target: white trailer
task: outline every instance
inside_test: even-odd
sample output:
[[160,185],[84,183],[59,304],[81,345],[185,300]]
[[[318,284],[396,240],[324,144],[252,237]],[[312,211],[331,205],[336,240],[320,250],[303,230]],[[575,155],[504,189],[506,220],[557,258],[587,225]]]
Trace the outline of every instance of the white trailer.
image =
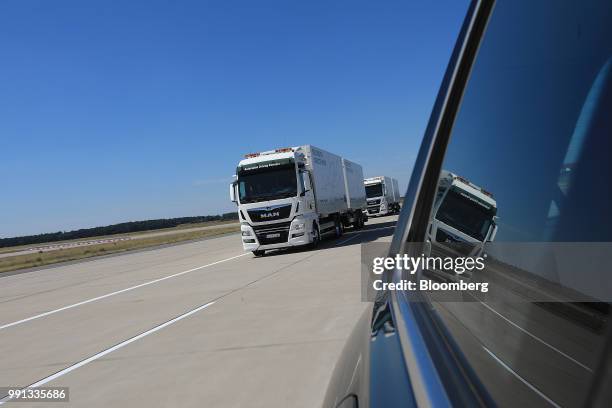
[[367,211],[369,216],[379,216],[392,214],[400,211],[400,193],[397,180],[387,176],[377,176],[375,177],[367,178],[363,181],[365,186],[367,198]]
[[230,186],[231,200],[238,204],[238,211],[241,227],[243,248],[259,256],[265,254],[265,250],[308,245],[315,247],[324,235],[333,235],[339,237],[347,226],[361,228],[367,219],[366,211],[365,190],[362,182],[363,172],[361,166],[332,153],[310,145],[249,154],[238,164],[235,181]]
[[392,184],[394,191],[394,202],[397,203],[397,211],[399,211],[400,207],[401,193],[399,189],[398,179],[392,178]]
[[363,179],[363,171],[361,165],[343,158],[342,161],[345,186],[345,195],[348,209],[355,211],[365,210],[366,206],[366,195],[364,186],[362,181]]

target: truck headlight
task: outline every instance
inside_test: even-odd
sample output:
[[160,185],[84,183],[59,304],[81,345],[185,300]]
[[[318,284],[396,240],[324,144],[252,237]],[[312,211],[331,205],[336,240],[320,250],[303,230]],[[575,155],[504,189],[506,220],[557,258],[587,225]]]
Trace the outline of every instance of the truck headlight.
[[250,230],[242,230],[242,236],[251,236],[252,234]]
[[293,226],[293,230],[303,230],[305,227],[305,223],[303,222],[301,223],[295,223]]

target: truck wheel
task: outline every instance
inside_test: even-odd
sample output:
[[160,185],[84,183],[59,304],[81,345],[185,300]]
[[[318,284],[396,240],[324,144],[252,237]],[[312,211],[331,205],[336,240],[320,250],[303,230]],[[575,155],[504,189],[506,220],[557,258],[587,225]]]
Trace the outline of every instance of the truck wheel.
[[318,227],[315,223],[313,226],[313,230],[312,232],[313,238],[312,242],[308,245],[310,249],[316,249],[319,244],[320,240],[320,236]]
[[362,213],[358,213],[355,220],[353,224],[353,228],[356,229],[361,229],[364,225],[364,217]]
[[261,257],[265,255],[265,250],[254,250],[256,251],[252,251],[253,255],[256,257]]

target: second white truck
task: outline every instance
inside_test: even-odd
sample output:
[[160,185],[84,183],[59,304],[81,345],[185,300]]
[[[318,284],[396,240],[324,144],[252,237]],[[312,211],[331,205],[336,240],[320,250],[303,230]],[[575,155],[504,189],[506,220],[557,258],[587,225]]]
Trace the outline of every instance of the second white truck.
[[236,179],[230,186],[231,199],[237,204],[244,250],[253,252],[255,256],[263,256],[266,250],[308,245],[314,248],[324,235],[341,236],[345,227],[361,228],[367,219],[366,208],[366,197],[361,166],[342,157],[310,145],[248,154],[237,164]]
[[368,215],[373,216],[381,216],[399,212],[400,208],[400,193],[397,180],[393,178],[385,176],[379,176],[375,177],[367,178],[364,181],[367,199],[367,207]]

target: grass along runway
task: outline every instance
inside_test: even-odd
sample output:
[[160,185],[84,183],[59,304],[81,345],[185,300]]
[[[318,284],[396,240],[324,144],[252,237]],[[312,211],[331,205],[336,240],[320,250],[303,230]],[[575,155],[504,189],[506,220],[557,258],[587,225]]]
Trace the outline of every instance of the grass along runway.
[[144,238],[134,239],[76,247],[62,249],[46,252],[36,252],[25,254],[0,258],[0,273],[21,269],[48,265],[61,262],[83,259],[98,256],[163,245],[220,235],[239,231],[241,226],[234,224],[229,226],[202,230],[181,232],[181,231],[171,234],[167,234]]

